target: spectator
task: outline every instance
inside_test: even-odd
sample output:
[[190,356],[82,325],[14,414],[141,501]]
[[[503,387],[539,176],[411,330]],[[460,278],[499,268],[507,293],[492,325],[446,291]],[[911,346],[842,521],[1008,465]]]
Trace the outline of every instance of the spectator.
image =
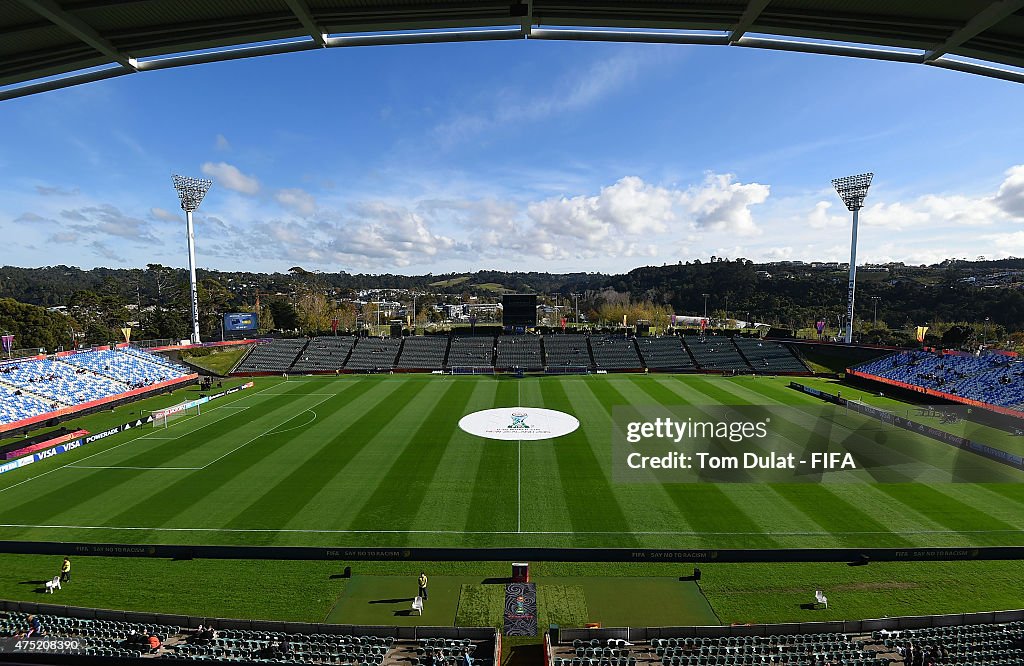
[[469,647],[465,647],[463,652],[462,657],[461,655],[459,666],[473,666],[473,659],[471,655]]
[[28,616],[29,628],[25,638],[43,634],[42,633],[41,622],[37,616],[33,614]]
[[150,650],[150,654],[156,654],[159,650],[162,645],[160,639],[157,635],[150,635],[148,638],[148,643]]

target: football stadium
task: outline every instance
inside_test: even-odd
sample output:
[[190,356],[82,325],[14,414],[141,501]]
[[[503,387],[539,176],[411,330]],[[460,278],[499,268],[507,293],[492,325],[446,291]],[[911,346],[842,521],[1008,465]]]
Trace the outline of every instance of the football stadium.
[[[394,193],[326,209],[337,184],[272,189],[225,160],[242,161],[243,150],[220,134],[199,178],[177,169],[163,187],[182,212],[157,207],[134,181],[126,211],[28,175],[4,190],[0,230],[11,233],[0,282],[0,662],[18,664],[144,664],[158,661],[357,666],[1024,665],[1024,261],[1012,255],[1024,215],[1024,166],[1011,167],[988,195],[928,194],[900,204],[901,187],[869,172],[836,178],[811,216],[766,234],[748,210],[767,201],[768,187],[705,170],[704,184],[683,189],[626,176],[594,197],[571,196],[578,172],[502,170],[496,180],[549,180],[542,199],[446,199],[470,181],[442,173],[412,210],[400,210]],[[16,0],[0,7],[0,114],[13,149],[0,153],[0,172],[32,161],[14,142],[29,117],[58,137],[57,122],[122,95],[217,95],[202,72],[241,60],[253,75],[306,81],[303,67],[331,67],[373,45],[392,58],[363,73],[370,91],[414,85],[413,61],[441,48],[468,67],[490,49],[613,43],[627,59],[559,95],[511,108],[434,132],[432,160],[473,163],[460,133],[485,146],[522,118],[592,141],[593,128],[561,126],[559,118],[611,103],[602,87],[683,47],[756,61],[784,51],[759,77],[782,77],[812,62],[926,72],[907,94],[946,96],[960,81],[1017,98],[1003,104],[1013,117],[1024,81],[1024,1],[854,2],[771,0],[633,2],[256,0],[227,2]],[[725,239],[803,236],[813,260],[772,245],[699,261],[702,233]],[[346,187],[397,193],[413,186],[362,156],[383,149],[351,139],[359,160]],[[116,129],[103,137],[148,170],[194,151],[183,139],[158,149]],[[302,114],[304,101],[260,90],[293,114],[257,135],[318,152]],[[985,151],[1019,153],[1021,133],[1013,121],[997,149],[981,129],[948,150],[980,170]],[[94,168],[63,165],[40,147],[48,170],[79,170],[82,184],[112,163],[79,123],[71,139]],[[735,171],[861,144],[846,138],[736,160]],[[385,106],[376,120],[413,126],[408,110]],[[820,182],[781,193],[784,212]],[[871,139],[883,144],[911,131],[902,124]],[[244,149],[254,165],[288,160]],[[721,122],[756,123],[752,110]],[[117,188],[135,179],[115,166]],[[223,218],[249,219],[242,232]],[[634,54],[658,44],[657,58]]]

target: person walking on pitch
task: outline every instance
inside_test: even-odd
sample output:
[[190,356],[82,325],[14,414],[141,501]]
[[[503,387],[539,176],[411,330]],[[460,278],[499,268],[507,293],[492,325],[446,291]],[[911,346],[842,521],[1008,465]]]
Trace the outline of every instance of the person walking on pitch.
[[418,581],[419,591],[418,597],[419,595],[425,601],[428,597],[428,579],[425,573],[421,571]]

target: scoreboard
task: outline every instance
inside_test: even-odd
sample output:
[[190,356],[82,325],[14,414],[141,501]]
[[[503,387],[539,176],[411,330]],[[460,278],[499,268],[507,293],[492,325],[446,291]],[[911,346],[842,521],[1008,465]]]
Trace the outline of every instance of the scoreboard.
[[536,326],[536,316],[537,298],[535,294],[506,294],[502,296],[503,318],[503,325],[507,327],[517,327],[532,328]]
[[223,315],[224,321],[224,332],[255,331],[258,329],[258,317],[257,313],[227,313]]

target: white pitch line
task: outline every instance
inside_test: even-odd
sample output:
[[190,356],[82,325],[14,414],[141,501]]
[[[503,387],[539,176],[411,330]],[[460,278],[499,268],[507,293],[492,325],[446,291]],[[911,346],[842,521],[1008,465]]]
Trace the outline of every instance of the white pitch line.
[[[517,441],[517,533],[522,533],[522,494],[521,447],[521,439]],[[517,382],[517,407],[521,407],[521,384]]]
[[[269,429],[221,455],[198,469],[205,469],[235,452],[241,449],[260,438],[272,434],[277,434],[272,432],[276,425]],[[321,400],[305,411],[312,412],[312,408],[318,406],[331,398],[343,394],[340,392],[328,394],[328,397]]]
[[116,469],[139,470],[198,470],[202,468],[198,467],[154,467],[132,466],[89,466],[73,464],[68,464],[66,468],[83,469],[96,469],[111,470]]
[[299,429],[307,426],[311,424],[316,421],[317,417],[316,412],[311,409],[301,413],[305,413],[307,412],[312,414],[314,417],[303,424],[282,430],[274,431],[268,434],[274,435]]
[[[64,468],[110,451],[148,436],[145,434],[141,434],[114,446],[92,454],[83,458],[70,462],[19,482],[0,489],[1,493]],[[231,404],[253,397],[273,385],[269,386],[242,397],[232,402]],[[209,409],[207,413],[220,408],[220,406]],[[185,420],[195,418],[195,416],[185,418]]]
[[[436,535],[515,535],[574,536],[586,535],[607,536],[804,536],[809,537],[875,535],[958,535],[1024,533],[1024,530],[902,530],[898,532],[876,531],[856,531],[736,532],[654,531],[525,531],[521,532],[503,531],[427,530],[349,530],[276,528],[225,528],[181,527],[105,526],[13,524],[0,524],[0,528],[43,529],[111,530],[134,531],[199,532],[246,533],[356,534],[413,534]],[[957,548],[967,548],[973,546],[953,546]],[[925,548],[930,546],[916,546],[913,548]]]

